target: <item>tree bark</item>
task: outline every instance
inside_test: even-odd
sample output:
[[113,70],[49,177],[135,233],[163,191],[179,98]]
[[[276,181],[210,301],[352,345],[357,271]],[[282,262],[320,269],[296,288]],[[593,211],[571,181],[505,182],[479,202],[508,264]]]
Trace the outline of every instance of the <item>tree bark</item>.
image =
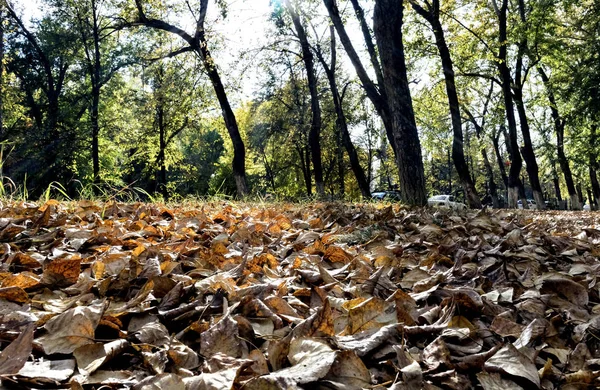
[[351,168],[356,178],[361,194],[364,199],[370,199],[371,195],[368,181],[359,160],[358,154],[349,134],[346,117],[344,112],[335,74],[336,62],[336,50],[335,31],[332,26],[330,31],[331,37],[331,66],[327,64],[320,50],[317,50],[317,56],[326,73],[331,91],[336,115],[336,125],[341,137],[341,142],[349,156]]
[[222,111],[222,115],[229,135],[232,141],[234,152],[234,156],[232,164],[233,173],[237,191],[237,195],[240,199],[246,196],[248,192],[245,168],[245,146],[240,133],[236,118],[230,104],[219,73],[214,60],[208,48],[208,42],[205,33],[204,23],[208,6],[208,0],[201,0],[200,5],[200,11],[197,18],[196,29],[194,37],[182,29],[178,27],[161,20],[147,17],[143,9],[143,0],[135,0],[136,6],[138,13],[138,19],[130,24],[130,26],[143,26],[168,32],[179,36],[198,54],[208,75]]
[[555,95],[548,76],[543,68],[539,65],[538,72],[543,82],[550,105],[551,114],[553,119],[557,143],[557,155],[560,167],[566,182],[568,192],[571,203],[573,205],[572,208],[578,210],[582,208],[579,202],[572,175],[569,162],[565,154],[564,147],[564,138],[565,120],[560,115]]
[[455,75],[451,55],[445,39],[444,32],[439,17],[439,0],[433,0],[431,4],[428,3],[427,9],[423,8],[414,0],[410,0],[413,9],[431,25],[442,64],[453,132],[452,158],[462,186],[465,193],[467,202],[470,208],[480,209],[482,205],[469,172],[469,168],[465,159],[462,123],[458,96],[456,88]]
[[415,121],[407,74],[402,36],[403,12],[403,5],[394,0],[376,0],[374,14],[374,30],[381,59],[384,81],[392,122],[393,137],[397,152],[396,159],[400,180],[400,191],[403,201],[411,205],[427,205],[424,171],[420,141]]
[[304,27],[296,10],[289,0],[285,0],[286,7],[292,19],[296,33],[301,44],[302,56],[306,71],[311,101],[311,126],[309,134],[308,141],[311,152],[314,173],[317,193],[319,197],[324,198],[325,193],[320,141],[320,135],[322,123],[321,116],[321,111],[318,94],[318,83],[314,67],[314,59]]
[[[508,146],[511,157],[511,164],[508,177],[508,204],[509,208],[517,208],[517,204],[519,197],[519,187],[521,186],[520,173],[522,166],[522,161],[517,140],[517,131],[511,87],[512,81],[510,70],[507,65],[507,16],[508,0],[501,0],[502,4],[499,8],[495,0],[492,0],[497,16],[499,29],[498,33],[499,49],[496,62],[500,78],[508,126],[509,142]],[[526,201],[523,201],[523,208],[527,207]]]

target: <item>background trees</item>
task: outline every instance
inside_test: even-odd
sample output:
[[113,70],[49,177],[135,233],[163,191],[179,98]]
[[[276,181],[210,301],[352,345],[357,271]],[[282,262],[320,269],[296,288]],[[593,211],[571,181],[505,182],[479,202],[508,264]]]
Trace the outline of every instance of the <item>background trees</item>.
[[[322,198],[368,198],[375,189],[398,188],[407,204],[424,204],[428,195],[450,192],[476,208],[483,204],[515,207],[518,199],[535,198],[536,204],[580,208],[584,200],[595,208],[600,194],[598,179],[600,8],[595,0],[554,2],[492,0],[404,1],[404,8],[386,0],[322,0],[254,3],[218,1],[44,0],[44,9],[34,21],[23,9],[24,2],[1,0],[0,5],[0,135],[3,147],[2,174],[21,186],[27,186],[33,196],[59,184],[73,196],[131,184],[164,198],[221,193],[239,196],[269,193],[293,199],[316,194]],[[261,21],[256,34],[237,35],[232,16]]]

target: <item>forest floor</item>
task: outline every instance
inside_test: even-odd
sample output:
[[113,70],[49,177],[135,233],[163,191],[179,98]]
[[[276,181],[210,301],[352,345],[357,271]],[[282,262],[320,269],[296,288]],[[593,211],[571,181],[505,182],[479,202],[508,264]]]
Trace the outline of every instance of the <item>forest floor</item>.
[[176,208],[157,205],[50,201],[45,204],[5,203],[0,209],[0,388],[34,388],[235,389],[486,389],[583,389],[600,387],[600,268],[600,213],[490,210],[457,213],[448,210],[410,209],[396,205],[308,204],[304,205],[211,203]]

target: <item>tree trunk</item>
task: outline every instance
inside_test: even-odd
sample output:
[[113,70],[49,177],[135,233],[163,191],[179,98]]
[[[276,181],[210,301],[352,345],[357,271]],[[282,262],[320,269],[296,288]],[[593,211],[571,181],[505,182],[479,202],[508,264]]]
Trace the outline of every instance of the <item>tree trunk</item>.
[[[600,199],[600,185],[598,181],[597,174],[599,163],[598,165],[597,151],[596,153],[597,143],[597,125],[592,123],[590,131],[590,143],[589,166],[589,172],[592,189],[593,197],[595,200]],[[594,209],[597,209],[598,205],[592,202],[592,196],[589,200],[590,207],[594,206]]]
[[529,126],[522,97],[522,90],[519,88],[515,88],[513,97],[515,101],[519,118],[522,136],[523,136],[523,146],[521,149],[521,153],[526,164],[526,170],[528,174],[533,193],[538,209],[543,210],[545,207],[545,202],[539,178],[539,170],[532,144]]
[[578,201],[578,198],[571,171],[569,162],[564,151],[564,133],[565,123],[564,119],[560,116],[553,88],[546,73],[542,67],[538,67],[538,72],[540,75],[546,90],[547,96],[550,103],[551,114],[553,119],[555,132],[557,141],[557,156],[561,170],[565,179],[572,207],[572,209],[579,210],[581,206]]
[[503,133],[502,128],[499,132],[495,132],[492,137],[493,145],[497,163],[505,189],[506,191],[508,188],[508,178],[505,167],[504,161],[500,152],[499,137]]
[[[480,143],[482,144],[481,149],[481,153],[485,168],[486,172],[489,195],[491,197],[492,203],[493,208],[497,209],[500,208],[500,204],[498,196],[498,192],[494,177],[493,169],[489,159],[485,143],[483,140],[484,135],[482,126],[479,124],[469,110],[465,108],[464,110],[475,129],[475,133]],[[487,109],[487,102],[484,111],[484,116]],[[490,91],[490,97],[492,92]]]
[[[368,181],[359,160],[358,154],[349,134],[346,117],[344,112],[335,74],[336,62],[336,51],[335,32],[332,26],[330,31],[331,37],[331,66],[328,65],[320,51],[317,52],[319,60],[324,69],[327,76],[332,94],[333,101],[336,114],[336,125],[341,139],[341,143],[344,147],[349,157],[351,168],[356,178],[361,194],[364,199],[370,199],[371,195]],[[343,189],[342,184],[339,189]],[[339,179],[343,180],[342,175]],[[341,173],[344,170],[340,168]]]
[[579,203],[583,205],[584,203],[585,205],[585,200],[583,194],[581,183],[578,183],[576,187]]
[[232,141],[234,152],[234,156],[232,164],[238,199],[243,199],[248,193],[245,168],[245,154],[246,156],[245,146],[240,133],[235,115],[231,107],[218,71],[208,49],[207,42],[202,32],[199,46],[196,48],[199,52],[203,61],[204,67],[207,72],[222,110],[222,115],[229,135]]
[[164,106],[160,98],[157,108],[157,123],[159,131],[159,152],[158,157],[159,169],[158,188],[159,192],[163,195],[164,200],[167,200],[168,196],[167,189],[166,166],[165,162],[166,142],[166,127],[164,113]]
[[429,22],[433,30],[436,43],[442,64],[449,107],[453,132],[452,157],[455,166],[462,186],[465,193],[467,202],[470,208],[480,209],[482,205],[469,172],[469,168],[465,158],[462,125],[462,121],[460,112],[459,101],[456,89],[455,76],[451,55],[446,42],[443,29],[439,17],[439,1],[433,1],[432,6],[426,10],[414,1],[410,1],[414,10],[425,19]]
[[99,194],[100,176],[99,147],[99,109],[101,82],[101,75],[102,71],[101,66],[100,39],[100,34],[98,20],[96,0],[91,1],[92,6],[93,30],[93,35],[94,55],[93,60],[92,91],[91,123],[92,131],[92,146],[93,168],[94,191]]
[[290,2],[290,0],[285,0],[286,7],[292,19],[296,32],[301,44],[302,56],[306,71],[311,100],[311,114],[312,112],[311,125],[308,140],[311,151],[317,193],[319,197],[324,198],[325,194],[320,142],[320,135],[322,123],[321,116],[321,112],[318,95],[318,83],[314,67],[314,59],[304,27],[301,22],[298,14]]
[[555,195],[557,199],[558,202],[562,202],[562,196],[560,188],[560,183],[558,175],[555,164],[554,160],[552,163],[552,167],[553,183],[555,191]]
[[394,140],[397,152],[396,160],[400,179],[400,191],[402,200],[408,204],[422,206],[427,204],[423,162],[420,142],[414,115],[407,74],[402,37],[403,5],[394,0],[376,0],[374,14],[374,29],[381,59],[386,93],[389,103]]
[[[4,6],[0,5],[0,142],[4,140],[4,117],[3,113],[4,109],[4,88],[3,90],[4,82],[4,50],[5,52],[4,43],[4,20],[5,16],[3,7]],[[4,143],[0,147],[0,186],[3,186],[4,182]]]
[[[513,85],[513,96],[519,117],[521,131],[523,138],[523,146],[521,149],[521,153],[526,164],[526,168],[529,178],[537,208],[541,210],[545,209],[545,203],[539,177],[539,169],[534,152],[530,134],[529,123],[526,112],[523,96],[523,88],[529,70],[523,71],[524,67],[523,62],[525,54],[528,49],[528,35],[526,31],[520,34],[521,38],[518,44],[515,69],[515,79]],[[518,9],[521,22],[524,26],[527,26],[527,19],[525,3],[523,0],[518,0]]]
[[436,44],[442,61],[442,67],[446,84],[446,92],[448,96],[448,105],[450,108],[450,116],[452,120],[452,130],[453,134],[452,141],[452,159],[462,186],[465,192],[468,204],[470,208],[477,209],[481,209],[481,201],[469,172],[469,168],[465,159],[465,155],[463,143],[462,120],[460,116],[460,111],[452,61],[444,35],[444,31],[438,18],[432,16],[431,23],[435,37]]
[[[393,121],[390,109],[389,99],[386,95],[385,83],[378,81],[380,85],[376,85],[370,78],[360,59],[347,33],[346,29],[335,0],[323,0],[333,25],[337,32],[341,42],[346,52],[369,99],[373,104],[384,125],[387,138],[392,147],[394,154],[398,153],[397,147],[394,140],[393,127]],[[355,10],[361,26],[367,48],[369,50],[372,64],[375,70],[377,77],[383,79],[383,72],[376,57],[374,48],[368,27],[365,29],[364,15],[356,9],[358,6],[358,0],[352,0],[356,5]]]
[[312,194],[312,184],[310,170],[310,157],[308,152],[306,152],[306,159],[305,154],[306,149],[305,145],[300,144],[296,144],[296,151],[300,160],[300,165],[305,185],[307,195],[309,198]]
[[[522,167],[522,161],[517,141],[517,132],[511,88],[512,80],[510,70],[507,65],[507,16],[508,0],[502,0],[502,7],[497,7],[496,0],[492,0],[498,19],[499,32],[498,39],[500,47],[496,63],[500,77],[507,120],[509,133],[509,152],[511,156],[511,164],[508,177],[508,204],[509,208],[517,208],[517,202],[519,198],[519,189],[521,182],[519,175]],[[526,202],[524,202],[523,207],[527,207]]]
[[[4,107],[4,88],[3,90],[4,82],[4,50],[5,52],[4,43],[4,20],[5,16],[3,6],[0,5],[0,141],[4,141],[4,117],[3,113]],[[1,161],[0,162],[0,177],[2,177],[3,173]]]
[[137,9],[138,19],[129,25],[134,26],[141,25],[175,34],[182,38],[189,46],[193,50],[198,54],[209,77],[221,109],[226,128],[231,139],[234,151],[234,156],[232,164],[233,173],[236,185],[237,195],[240,199],[247,195],[248,191],[245,168],[245,146],[241,136],[235,116],[230,104],[214,60],[212,57],[208,48],[208,42],[205,34],[204,21],[206,16],[208,5],[208,0],[200,0],[200,10],[197,16],[196,29],[194,36],[190,35],[182,29],[164,21],[147,17],[144,11],[143,0],[135,0],[135,4]]

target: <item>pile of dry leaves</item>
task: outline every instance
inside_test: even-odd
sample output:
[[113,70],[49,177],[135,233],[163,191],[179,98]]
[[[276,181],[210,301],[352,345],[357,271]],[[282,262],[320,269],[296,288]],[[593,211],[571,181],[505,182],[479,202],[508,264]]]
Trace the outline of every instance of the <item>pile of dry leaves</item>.
[[4,205],[0,211],[0,376],[3,388],[244,389],[503,389],[577,389],[600,387],[600,297],[595,275],[600,275],[600,232],[595,214],[486,211],[458,214],[445,210],[415,210],[387,207],[315,204],[310,206],[209,204],[193,209],[172,209],[146,204],[59,203],[51,201],[41,206],[27,203]]

